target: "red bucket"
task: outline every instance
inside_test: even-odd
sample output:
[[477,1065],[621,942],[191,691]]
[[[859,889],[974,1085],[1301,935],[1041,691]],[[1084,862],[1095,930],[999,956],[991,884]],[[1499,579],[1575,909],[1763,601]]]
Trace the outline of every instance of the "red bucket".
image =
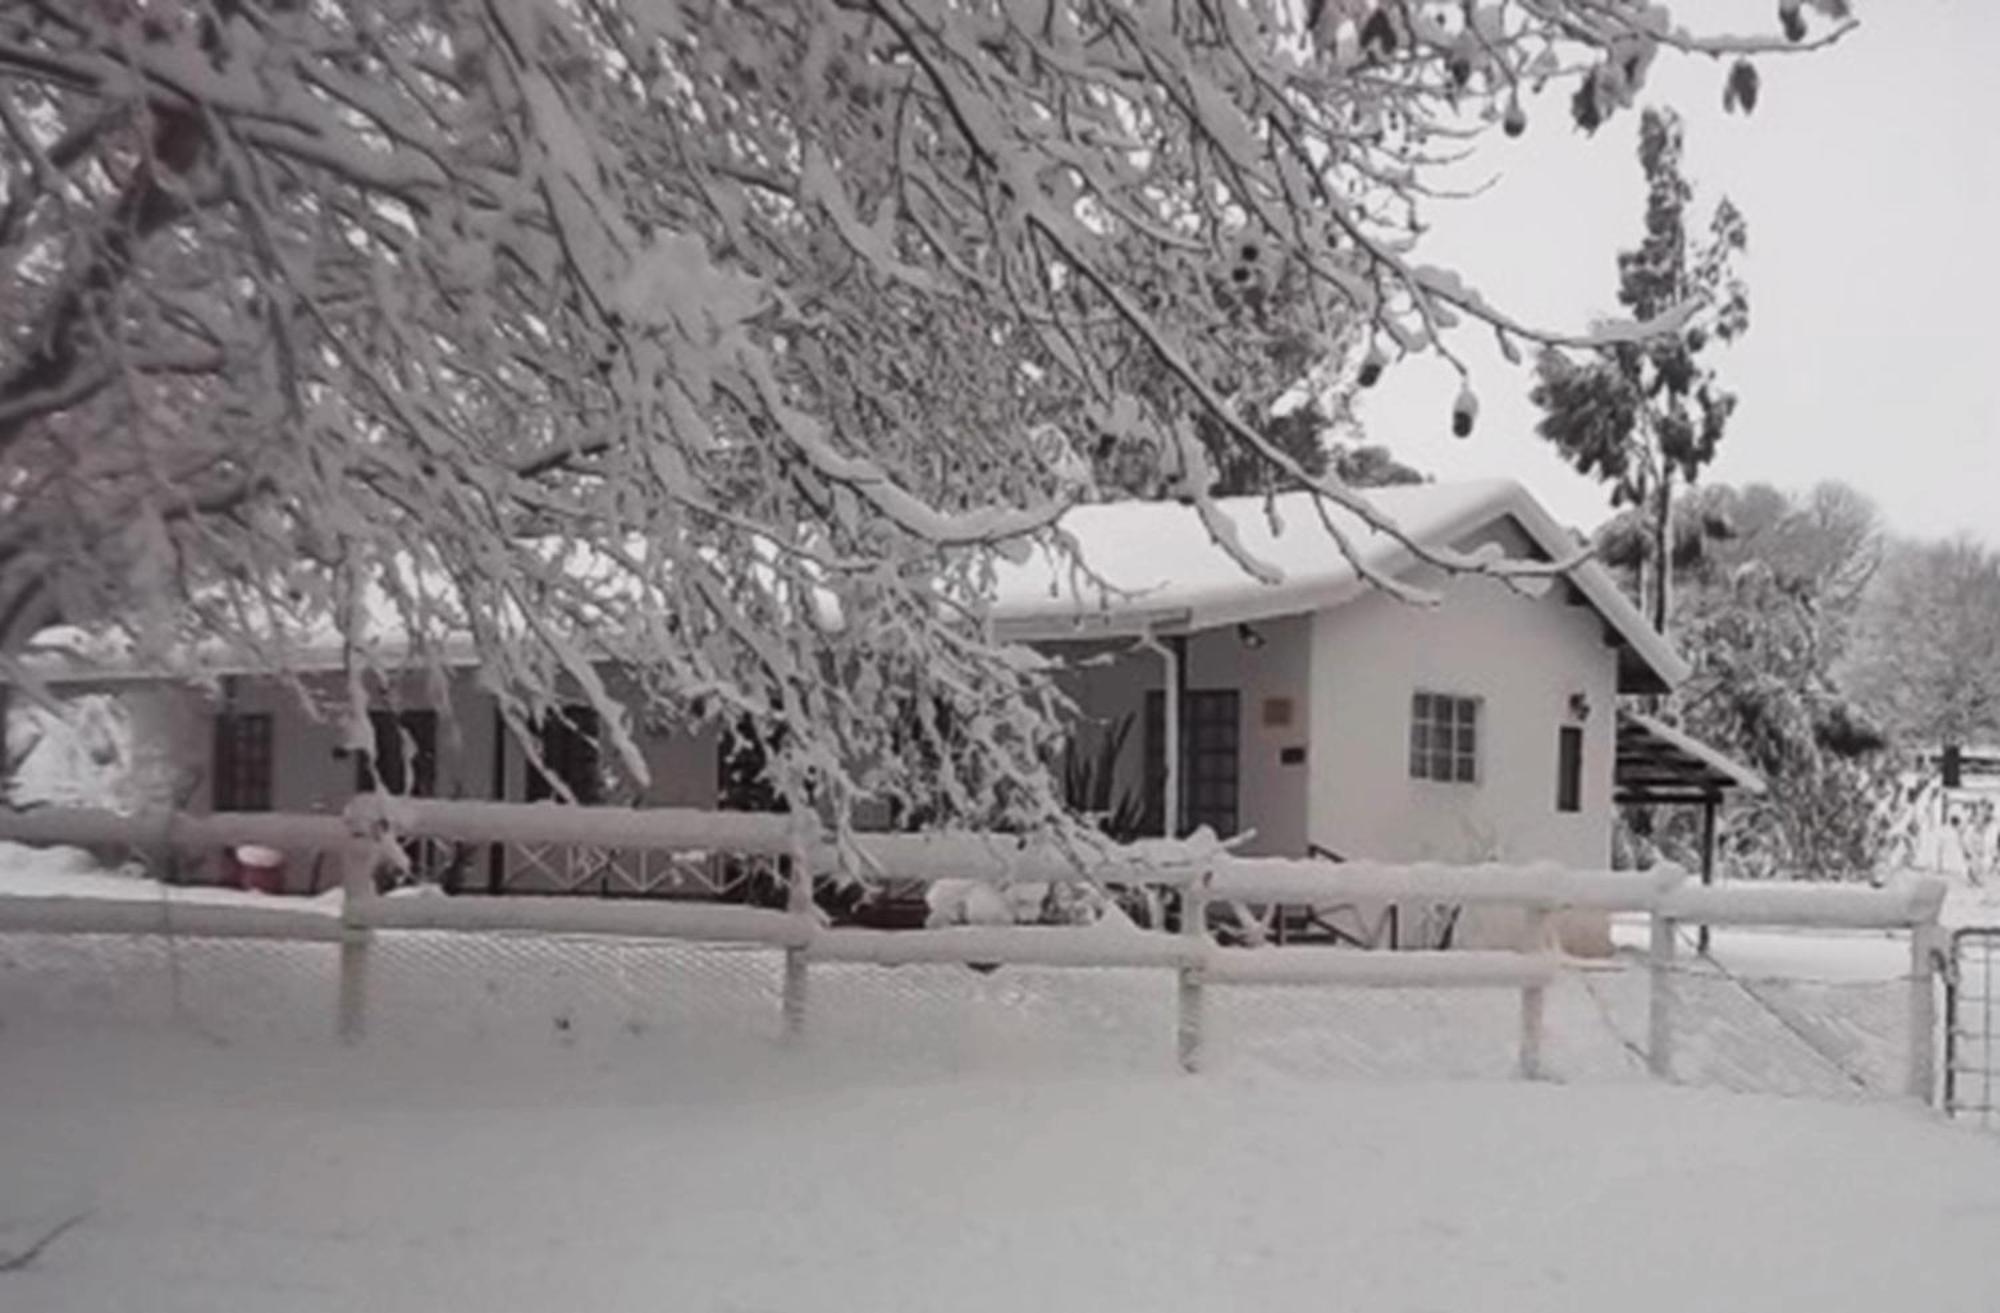
[[242,845],[232,850],[230,855],[235,884],[240,888],[270,894],[282,893],[284,885],[285,858],[283,852],[259,845]]

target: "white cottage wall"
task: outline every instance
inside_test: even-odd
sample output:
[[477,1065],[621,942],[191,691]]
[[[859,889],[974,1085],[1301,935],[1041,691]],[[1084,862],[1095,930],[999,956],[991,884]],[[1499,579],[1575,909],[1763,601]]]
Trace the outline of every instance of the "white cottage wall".
[[[1613,815],[1612,788],[1617,662],[1598,615],[1558,583],[1536,599],[1493,579],[1463,577],[1442,583],[1444,601],[1435,608],[1415,607],[1377,593],[1317,616],[1314,623],[1310,839],[1349,856],[1456,861],[1549,859],[1580,867],[1602,867],[1609,859]],[[1411,777],[1408,760],[1412,696],[1419,691],[1481,698],[1477,783],[1442,783]],[[1581,809],[1571,814],[1556,810],[1558,731],[1571,720],[1571,698],[1577,694],[1587,702]],[[1503,546],[1518,552],[1521,545],[1513,534],[1497,534]]]

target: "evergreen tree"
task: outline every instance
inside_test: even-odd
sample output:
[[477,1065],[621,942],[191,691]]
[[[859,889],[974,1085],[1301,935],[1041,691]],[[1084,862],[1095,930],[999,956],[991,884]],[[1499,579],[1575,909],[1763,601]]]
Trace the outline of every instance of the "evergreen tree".
[[1714,210],[1705,240],[1692,237],[1687,229],[1692,190],[1684,172],[1682,127],[1677,114],[1650,108],[1641,117],[1639,157],[1647,184],[1646,233],[1639,246],[1618,256],[1620,303],[1638,317],[1650,319],[1693,307],[1676,330],[1644,341],[1608,344],[1579,362],[1554,349],[1542,354],[1532,398],[1545,414],[1536,427],[1579,471],[1610,483],[1612,505],[1640,508],[1648,530],[1642,541],[1641,602],[1655,626],[1664,631],[1669,619],[1674,527],[1673,490],[1676,480],[1690,484],[1714,457],[1737,398],[1719,386],[1703,352],[1713,340],[1731,341],[1748,328],[1747,290],[1732,270],[1733,256],[1747,247],[1746,227],[1739,211],[1725,198]]

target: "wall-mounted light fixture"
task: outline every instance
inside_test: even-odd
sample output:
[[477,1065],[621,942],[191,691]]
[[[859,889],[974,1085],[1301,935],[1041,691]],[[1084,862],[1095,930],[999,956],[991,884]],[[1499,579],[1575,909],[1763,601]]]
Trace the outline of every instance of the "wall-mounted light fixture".
[[1572,720],[1580,723],[1588,721],[1591,711],[1591,705],[1587,694],[1581,691],[1571,693],[1568,700],[1568,709],[1569,715]]
[[1260,632],[1248,623],[1239,623],[1236,629],[1237,635],[1241,643],[1247,648],[1254,650],[1263,648],[1267,640]]

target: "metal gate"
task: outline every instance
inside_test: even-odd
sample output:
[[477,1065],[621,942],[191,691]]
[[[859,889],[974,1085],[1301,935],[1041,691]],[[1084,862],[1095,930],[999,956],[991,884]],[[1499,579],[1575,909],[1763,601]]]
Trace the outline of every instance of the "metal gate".
[[1952,934],[1950,960],[1945,975],[1946,988],[1943,1104],[1949,1116],[1967,1118],[1984,1127],[2000,1128],[2000,926],[1960,928]]

